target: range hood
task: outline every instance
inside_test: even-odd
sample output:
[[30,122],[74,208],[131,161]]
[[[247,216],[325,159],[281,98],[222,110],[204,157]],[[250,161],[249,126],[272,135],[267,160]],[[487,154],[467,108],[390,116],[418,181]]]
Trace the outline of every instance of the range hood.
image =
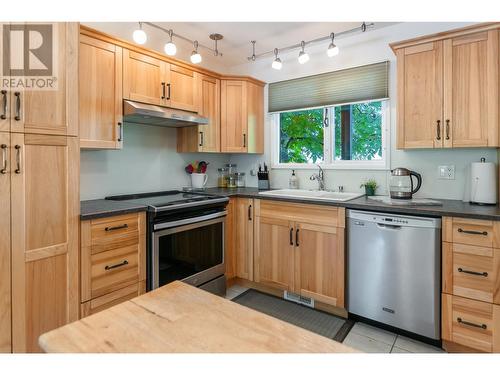
[[124,112],[124,116],[123,121],[125,122],[168,127],[183,127],[199,125],[207,125],[209,121],[208,119],[191,112],[179,110],[148,104],[128,100],[124,100],[124,104],[123,108]]

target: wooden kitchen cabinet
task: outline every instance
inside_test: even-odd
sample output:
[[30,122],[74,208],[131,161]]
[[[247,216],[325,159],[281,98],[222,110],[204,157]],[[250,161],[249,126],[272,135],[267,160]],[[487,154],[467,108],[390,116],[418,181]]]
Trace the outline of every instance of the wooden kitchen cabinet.
[[227,281],[234,279],[236,276],[236,266],[235,243],[236,228],[235,225],[235,207],[237,198],[230,198],[230,199],[226,208],[227,214],[225,222],[224,233],[224,254],[225,274]]
[[221,151],[233,153],[264,153],[264,147],[263,136],[264,132],[263,95],[263,87],[264,83],[256,80],[228,79],[221,79]]
[[345,266],[344,247],[345,208],[322,206],[264,200],[254,200],[255,216],[254,281],[285,291],[293,292],[303,297],[340,308],[344,308],[344,270]]
[[397,88],[398,96],[397,113],[397,149],[426,148],[475,147],[499,147],[499,89],[498,85],[499,73],[499,23],[491,23],[418,38],[391,44],[397,58]]
[[122,302],[145,292],[146,268],[146,218],[144,212],[128,214],[82,221],[80,226],[81,232],[80,300],[81,304],[80,315],[84,317]]
[[195,73],[190,70],[147,55],[126,49],[123,49],[123,98],[140,102],[169,107],[193,112],[197,112],[196,103],[196,84]]
[[254,200],[247,198],[238,198],[235,200],[234,215],[235,234],[234,238],[235,242],[234,252],[236,260],[236,276],[240,278],[252,281],[254,278],[254,247],[253,243],[254,239]]
[[[6,110],[2,119],[0,123],[0,130],[21,133],[78,136],[78,82],[76,78],[78,74],[78,45],[79,27],[77,23],[52,23],[53,47],[55,51],[52,63],[52,74],[45,76],[34,77],[46,81],[45,90],[29,90],[19,86],[15,88],[2,90],[1,95],[2,106],[6,103]],[[32,73],[25,71],[21,74],[31,81]],[[14,80],[20,79],[21,73],[7,77]],[[29,24],[25,24],[27,33]]]
[[220,92],[220,80],[216,78],[198,73],[195,73],[196,79],[196,104],[198,114],[209,119],[208,125],[202,125],[178,128],[177,133],[177,152],[220,152]]
[[79,112],[80,134],[80,147],[94,149],[121,149],[123,142],[123,129],[122,80],[122,48],[113,44],[81,33],[79,52]]
[[10,210],[11,203],[10,186],[10,177],[11,173],[10,162],[11,143],[9,133],[0,132],[0,191],[0,353],[9,353],[12,351],[11,340],[11,240],[11,233]]
[[11,133],[10,151],[11,207],[15,207],[11,214],[12,282],[12,346],[14,352],[39,352],[38,339],[39,335],[72,321],[78,319],[78,228],[80,203],[79,198],[79,155],[78,138],[49,135]]

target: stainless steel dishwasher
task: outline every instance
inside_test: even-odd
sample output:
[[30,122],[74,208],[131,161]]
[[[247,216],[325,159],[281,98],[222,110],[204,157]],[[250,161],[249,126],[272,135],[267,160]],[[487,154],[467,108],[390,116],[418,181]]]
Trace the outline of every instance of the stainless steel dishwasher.
[[348,287],[347,297],[348,311],[353,314],[373,320],[436,340],[440,340],[440,267],[441,219],[413,216],[409,216],[363,211],[347,210],[348,222]]

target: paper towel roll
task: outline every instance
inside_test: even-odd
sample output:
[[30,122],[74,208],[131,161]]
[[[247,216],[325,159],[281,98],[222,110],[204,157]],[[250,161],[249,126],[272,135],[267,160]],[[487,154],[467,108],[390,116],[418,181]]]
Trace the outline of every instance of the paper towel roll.
[[470,193],[472,203],[487,204],[497,204],[497,173],[496,164],[491,162],[475,162],[471,163],[470,174]]

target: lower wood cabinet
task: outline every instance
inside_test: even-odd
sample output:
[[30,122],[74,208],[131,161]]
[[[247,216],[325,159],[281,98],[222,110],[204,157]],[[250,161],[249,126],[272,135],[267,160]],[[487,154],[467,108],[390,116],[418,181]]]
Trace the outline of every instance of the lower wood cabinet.
[[224,232],[224,253],[225,275],[227,280],[230,280],[236,277],[236,268],[235,245],[235,216],[234,211],[237,198],[231,198],[228,203],[226,207],[227,214],[225,223]]
[[345,208],[291,203],[268,200],[255,200],[254,251],[254,281],[275,288],[295,293],[319,302],[342,308],[344,307],[344,252]]
[[83,221],[81,223],[81,317],[100,311],[134,297],[145,292],[146,268],[146,255],[145,251],[146,237],[146,222],[145,213],[142,212]]

